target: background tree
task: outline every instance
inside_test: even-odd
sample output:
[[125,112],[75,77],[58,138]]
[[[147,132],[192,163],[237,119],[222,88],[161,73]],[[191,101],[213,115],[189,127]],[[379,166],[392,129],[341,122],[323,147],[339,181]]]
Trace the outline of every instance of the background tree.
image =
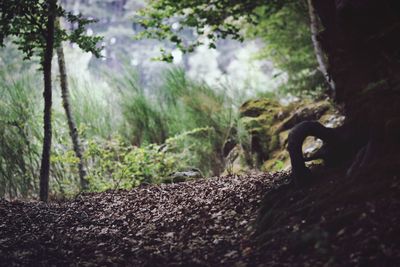
[[331,90],[334,92],[335,90],[335,85],[334,81],[330,79],[327,66],[326,58],[323,51],[320,43],[317,37],[321,27],[319,21],[318,16],[315,11],[314,4],[313,6],[312,0],[307,0],[308,10],[309,14],[310,24],[311,37],[315,53],[319,68],[319,70],[324,77]]
[[[85,177],[86,175],[86,170],[84,165],[83,156],[83,152],[81,144],[79,138],[79,134],[77,128],[71,109],[67,72],[65,60],[64,51],[62,43],[60,43],[56,50],[58,62],[60,77],[60,82],[62,101],[65,112],[67,119],[69,131],[75,154],[79,161],[78,164],[79,175],[81,188],[82,190],[86,190],[88,188],[88,184]],[[56,27],[61,30],[61,23],[59,18],[56,22]]]
[[43,48],[44,52],[42,62],[44,81],[44,91],[43,95],[44,99],[44,134],[40,175],[40,199],[43,201],[47,201],[48,195],[48,190],[50,167],[50,156],[52,133],[51,126],[52,92],[52,79],[51,75],[54,41],[54,33],[56,14],[56,0],[49,0],[47,3],[47,20],[45,29],[42,30],[44,34],[43,38],[45,41]]
[[[257,56],[262,59],[271,60],[276,68],[281,71],[276,75],[287,75],[287,81],[281,85],[279,89],[280,93],[291,93],[297,95],[304,95],[309,94],[318,95],[326,90],[327,84],[324,78],[326,71],[318,71],[318,62],[314,50],[315,45],[319,45],[316,39],[314,45],[311,41],[312,29],[318,26],[318,20],[309,18],[308,6],[305,1],[288,2],[288,3],[275,12],[265,16],[265,6],[257,8],[258,20],[256,24],[247,25],[245,36],[248,38],[257,38],[262,40],[265,44]],[[322,60],[324,55],[320,53]]]
[[[85,26],[93,21],[84,18],[80,15],[74,15],[65,11],[58,5],[56,0],[49,0],[45,1],[39,0],[24,0],[22,1],[2,1],[0,5],[0,44],[3,45],[6,37],[15,37],[14,41],[25,55],[25,59],[29,59],[34,55],[39,55],[44,79],[44,91],[43,95],[45,104],[44,111],[44,134],[40,178],[40,199],[47,202],[50,164],[51,136],[52,138],[51,127],[52,92],[51,81],[51,64],[54,47],[58,47],[61,41],[66,40],[76,43],[84,50],[92,52],[99,57],[99,50],[95,45],[101,38],[85,36],[84,33]],[[55,19],[58,17],[65,17],[69,22],[77,24],[77,28],[68,34],[65,30],[55,28]]]

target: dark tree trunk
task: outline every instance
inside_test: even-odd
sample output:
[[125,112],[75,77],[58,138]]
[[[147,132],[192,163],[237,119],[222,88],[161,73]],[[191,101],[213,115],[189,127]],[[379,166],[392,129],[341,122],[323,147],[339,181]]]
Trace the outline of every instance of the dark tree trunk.
[[[400,131],[400,127],[397,123],[400,119],[400,49],[400,3],[396,0],[313,0],[312,3],[324,29],[318,35],[321,46],[328,58],[329,73],[335,83],[335,100],[344,107],[346,118],[344,126],[336,132],[342,136],[340,144],[336,144],[336,148],[349,154],[344,156],[352,159],[347,164],[349,177],[380,165],[384,160],[396,163],[400,157],[400,146],[391,137]],[[295,173],[305,174],[304,164],[297,161],[305,161],[297,149],[292,160]],[[317,130],[309,126],[303,125],[301,131],[313,136],[319,136]],[[300,144],[292,144],[292,148],[297,148],[302,144],[304,135],[294,139]],[[345,146],[349,147],[346,149],[340,149]],[[292,134],[293,138],[298,134]]]
[[55,27],[56,5],[57,0],[48,0],[48,16],[46,28],[46,44],[42,61],[44,80],[44,91],[43,95],[44,99],[44,134],[42,156],[40,174],[40,200],[45,202],[48,200],[50,165],[50,157],[52,133],[51,121],[52,113],[52,89],[51,78],[52,61],[54,45],[54,31]]
[[[337,102],[345,104],[346,115],[369,126],[372,122],[384,119],[388,112],[397,115],[393,105],[399,94],[392,90],[398,85],[400,78],[400,66],[399,62],[400,42],[399,36],[400,32],[400,8],[397,0],[314,0],[314,5],[323,25],[324,29],[319,35],[322,46],[328,56],[331,77],[335,80],[337,89]],[[390,107],[385,106],[390,103]]]
[[[69,130],[70,135],[72,140],[73,148],[76,156],[79,160],[78,165],[80,181],[81,189],[86,191],[88,184],[85,178],[86,176],[86,170],[85,168],[82,154],[83,154],[75,121],[72,114],[71,109],[69,98],[69,94],[67,73],[66,69],[64,53],[63,48],[61,43],[56,50],[57,54],[60,76],[60,83],[63,106],[66,114]],[[61,27],[59,19],[57,21],[57,27]]]

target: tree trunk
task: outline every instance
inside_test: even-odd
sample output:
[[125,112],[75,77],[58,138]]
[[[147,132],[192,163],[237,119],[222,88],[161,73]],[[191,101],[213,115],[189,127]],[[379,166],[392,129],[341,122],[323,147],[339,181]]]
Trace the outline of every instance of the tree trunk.
[[[67,119],[69,129],[69,133],[71,137],[74,151],[76,156],[79,160],[78,167],[79,171],[80,183],[82,190],[87,190],[88,184],[85,178],[86,174],[86,170],[84,165],[83,156],[83,151],[80,143],[79,136],[75,122],[72,114],[71,109],[69,98],[69,94],[67,73],[66,69],[64,53],[63,48],[61,43],[56,49],[58,61],[60,76],[60,81],[61,93],[63,104]],[[57,21],[57,27],[61,27],[59,19]]]
[[334,80],[330,79],[327,68],[327,63],[325,59],[323,51],[317,37],[319,30],[318,24],[319,25],[316,13],[314,7],[312,3],[312,0],[307,0],[310,20],[310,25],[311,37],[317,62],[318,62],[319,70],[323,75],[330,88],[333,92],[334,94],[335,90],[335,85]]
[[[399,92],[400,84],[400,41],[398,37],[400,33],[400,5],[398,1],[392,0],[348,0],[344,1],[330,0],[314,0],[310,3],[310,14],[317,13],[324,29],[318,35],[318,40],[328,59],[330,76],[335,82],[335,101],[343,106],[346,117],[341,133],[343,137],[331,152],[343,151],[343,156],[350,159],[343,167],[351,166],[346,173],[351,177],[360,177],[374,168],[390,164],[398,167],[397,163],[400,158],[400,145],[390,136],[397,136],[400,128],[400,115],[400,96]],[[304,167],[304,159],[299,148],[304,139],[302,134],[298,139],[296,133],[305,133],[309,135],[316,135],[316,130],[304,124],[301,128],[293,129],[291,149],[292,163],[296,172],[304,176],[308,172]],[[316,13],[311,9],[314,6]],[[317,40],[314,34],[313,41]]]
[[55,27],[56,5],[57,0],[48,0],[48,16],[46,28],[46,42],[42,63],[44,79],[44,91],[43,95],[44,99],[44,134],[42,156],[40,174],[40,200],[45,202],[48,200],[50,165],[50,157],[52,133],[51,120],[52,114],[52,90],[51,77],[52,61],[54,45],[54,31]]

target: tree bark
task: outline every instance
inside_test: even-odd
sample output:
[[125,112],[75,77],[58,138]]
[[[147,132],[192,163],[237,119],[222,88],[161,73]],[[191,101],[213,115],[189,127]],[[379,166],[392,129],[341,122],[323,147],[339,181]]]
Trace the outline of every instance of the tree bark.
[[[58,61],[60,76],[60,81],[61,93],[63,105],[66,115],[69,129],[69,133],[72,140],[73,148],[76,156],[79,160],[78,165],[79,174],[81,189],[83,190],[87,190],[88,184],[86,178],[86,170],[84,165],[83,156],[83,151],[80,143],[79,136],[77,129],[76,124],[71,111],[69,96],[68,82],[67,73],[65,62],[65,58],[63,48],[61,43],[56,49]],[[59,18],[56,23],[58,28],[61,28]]]
[[307,0],[310,20],[310,25],[311,37],[317,62],[318,62],[319,70],[323,75],[331,90],[335,93],[335,85],[334,80],[330,79],[327,68],[327,63],[324,57],[324,54],[319,41],[317,37],[318,33],[318,22],[317,15],[314,8],[312,1],[313,0]]
[[52,118],[52,89],[51,78],[52,61],[54,45],[55,15],[56,17],[57,0],[48,0],[48,14],[46,30],[46,43],[44,49],[44,53],[42,61],[44,84],[44,91],[43,95],[44,99],[44,135],[40,174],[40,200],[46,202],[48,199],[49,183],[50,165],[50,157],[52,133],[51,116]]
[[[398,91],[400,87],[400,72],[399,53],[400,41],[398,37],[400,33],[399,1],[389,0],[350,0],[346,1],[326,0],[308,0],[310,7],[310,16],[317,14],[324,29],[318,35],[319,44],[327,56],[330,76],[335,82],[335,101],[342,105],[347,119],[341,129],[347,130],[342,132],[346,142],[338,143],[333,152],[340,150],[343,156],[350,159],[343,167],[351,166],[347,173],[351,177],[362,177],[361,173],[365,174],[377,166],[383,166],[389,162],[395,162],[399,155],[398,149],[392,149],[397,146],[392,139],[384,137],[390,130],[386,128],[390,121],[395,121],[400,115],[400,95]],[[306,172],[303,167],[302,160],[298,147],[302,140],[301,138],[295,139],[299,144],[294,143],[296,148],[293,159],[299,173]],[[313,41],[316,41],[315,26],[313,32]]]

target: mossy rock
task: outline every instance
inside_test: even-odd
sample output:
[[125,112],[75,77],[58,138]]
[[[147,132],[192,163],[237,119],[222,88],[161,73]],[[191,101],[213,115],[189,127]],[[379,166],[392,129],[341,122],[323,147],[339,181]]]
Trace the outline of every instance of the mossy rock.
[[192,180],[203,178],[203,175],[199,169],[195,168],[188,168],[188,169],[180,171],[175,172],[170,175],[162,180],[162,183],[177,183]]
[[237,174],[242,174],[246,173],[251,170],[251,165],[252,165],[249,158],[247,158],[251,155],[244,150],[242,146],[238,145],[236,145],[230,152],[226,158],[225,170],[222,175]]
[[278,134],[279,138],[279,146],[284,148],[285,147],[287,146],[288,138],[290,130],[286,130],[286,131],[281,132]]
[[256,167],[260,167],[264,161],[268,159],[271,152],[279,147],[279,137],[275,133],[274,125],[282,118],[285,108],[276,101],[268,98],[263,98],[265,99],[250,100],[244,103],[240,108],[240,122],[251,137],[251,152],[255,157]]
[[248,132],[262,133],[264,130],[264,133],[267,133],[268,131],[266,127],[265,128],[265,123],[269,121],[267,121],[258,117],[243,117],[240,119],[241,123]]
[[[239,122],[249,136],[248,140],[246,144],[239,140],[236,144],[241,144],[244,149],[242,154],[251,159],[246,162],[239,159],[245,157],[238,157],[229,160],[231,168],[233,165],[236,173],[239,170],[247,169],[245,165],[248,164],[248,168],[256,168],[265,171],[275,171],[290,168],[290,162],[289,156],[286,150],[288,135],[291,128],[302,121],[309,120],[318,120],[325,125],[329,127],[335,127],[341,124],[343,120],[339,113],[328,101],[309,102],[294,102],[287,106],[280,105],[277,101],[266,98],[261,99],[251,100],[244,103],[240,108],[240,118]],[[304,149],[310,153],[319,148],[320,144],[314,140],[306,140]]]
[[261,168],[262,171],[265,171],[269,172],[274,171],[287,170],[290,166],[290,160],[289,153],[285,150],[275,150],[275,151],[271,153],[270,159],[264,162]]
[[282,110],[282,106],[276,101],[271,99],[265,98],[262,99],[252,100],[247,101],[241,106],[239,110],[241,118],[242,117],[258,117],[261,115],[271,114],[273,115]]

